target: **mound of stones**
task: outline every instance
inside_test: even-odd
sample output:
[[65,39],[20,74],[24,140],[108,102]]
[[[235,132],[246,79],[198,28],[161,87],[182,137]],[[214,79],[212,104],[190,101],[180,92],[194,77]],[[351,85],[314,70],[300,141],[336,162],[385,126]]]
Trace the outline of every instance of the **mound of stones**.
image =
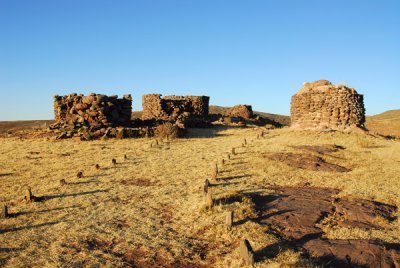
[[232,117],[238,117],[244,119],[251,119],[254,117],[252,107],[251,105],[236,105],[228,110],[226,115]]
[[344,85],[334,85],[330,82],[326,80],[319,80],[311,83],[305,83],[299,91],[292,97],[291,104],[291,127],[295,129],[307,129],[316,130],[335,129],[347,129],[357,127],[364,127],[365,119],[365,110],[363,100],[363,95],[357,93],[357,91]]

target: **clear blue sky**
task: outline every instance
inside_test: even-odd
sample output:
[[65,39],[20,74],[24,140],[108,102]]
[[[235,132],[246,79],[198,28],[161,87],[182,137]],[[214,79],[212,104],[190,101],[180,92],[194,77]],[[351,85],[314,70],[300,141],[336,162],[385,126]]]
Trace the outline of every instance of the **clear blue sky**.
[[341,0],[337,1],[263,0],[196,0],[132,0],[128,1],[76,0],[0,0],[0,120],[31,119],[53,119],[52,101],[55,94],[81,93],[132,94],[134,99],[133,110],[141,110],[141,94],[156,93],[182,95],[210,95],[212,105],[230,106],[241,103],[252,104],[255,110],[281,114],[289,114],[291,97],[305,81],[328,79],[335,83],[346,83],[365,95],[367,115],[400,108],[400,1],[371,1]]

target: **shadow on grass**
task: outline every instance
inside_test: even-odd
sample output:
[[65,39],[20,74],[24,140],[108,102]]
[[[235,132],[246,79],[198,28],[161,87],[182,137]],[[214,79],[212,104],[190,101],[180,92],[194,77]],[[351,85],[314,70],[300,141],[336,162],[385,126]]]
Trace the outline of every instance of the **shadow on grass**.
[[0,234],[6,233],[19,231],[23,230],[38,229],[43,227],[52,226],[62,222],[65,222],[63,221],[55,221],[53,222],[49,222],[35,225],[31,225],[20,227],[15,227],[5,230],[0,230]]
[[13,174],[11,173],[0,173],[0,177],[12,176],[11,175]]
[[0,253],[16,253],[22,251],[22,248],[1,248],[0,246]]
[[98,190],[82,192],[78,193],[66,194],[55,195],[49,196],[44,196],[38,197],[38,201],[45,201],[53,199],[63,198],[68,197],[75,197],[79,196],[92,195],[92,194],[108,192],[109,190],[107,189],[105,190]]
[[68,182],[67,185],[76,185],[87,184],[99,182],[101,181],[97,180],[93,179],[93,180],[82,181],[78,182]]
[[46,213],[55,211],[59,211],[67,209],[70,209],[79,208],[79,206],[77,206],[73,205],[75,206],[62,207],[58,208],[50,209],[35,211],[25,211],[14,213],[10,213],[10,217],[16,217],[29,214],[40,213]]
[[222,180],[227,181],[237,179],[248,178],[252,176],[248,174],[243,174],[245,175],[238,175],[225,177],[219,178]]

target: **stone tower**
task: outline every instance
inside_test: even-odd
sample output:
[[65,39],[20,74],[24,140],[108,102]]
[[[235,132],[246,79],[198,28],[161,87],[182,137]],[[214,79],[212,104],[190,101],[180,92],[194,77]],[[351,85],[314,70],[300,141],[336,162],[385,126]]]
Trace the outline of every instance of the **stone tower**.
[[317,130],[330,129],[345,129],[355,127],[364,127],[365,117],[365,110],[363,100],[363,95],[357,93],[355,89],[342,85],[334,85],[330,82],[326,80],[320,80],[310,83],[305,83],[302,87],[296,94],[292,96],[291,105],[291,127],[297,129],[313,129]]

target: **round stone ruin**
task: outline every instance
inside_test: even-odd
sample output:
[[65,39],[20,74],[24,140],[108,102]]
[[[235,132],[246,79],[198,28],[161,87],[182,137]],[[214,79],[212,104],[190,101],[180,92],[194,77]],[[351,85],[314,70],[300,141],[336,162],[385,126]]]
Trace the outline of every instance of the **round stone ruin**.
[[327,130],[329,129],[336,130],[356,128],[363,128],[365,121],[365,110],[363,100],[363,95],[357,93],[356,89],[339,84],[334,86],[329,80],[320,80],[310,83],[304,83],[300,90],[296,94],[292,96],[291,103],[291,127],[295,129]]

